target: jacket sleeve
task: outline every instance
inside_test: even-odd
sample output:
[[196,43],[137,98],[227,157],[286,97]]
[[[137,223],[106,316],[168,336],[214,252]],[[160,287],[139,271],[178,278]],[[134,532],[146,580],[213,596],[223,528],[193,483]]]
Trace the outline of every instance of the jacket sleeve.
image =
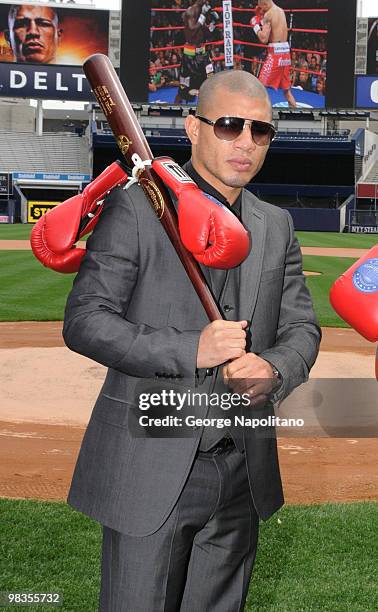
[[321,330],[315,315],[310,294],[306,284],[302,269],[302,256],[298,241],[295,236],[293,223],[291,215],[286,210],[289,224],[289,240],[286,252],[285,263],[285,273],[276,340],[274,346],[259,353],[260,357],[272,363],[282,375],[283,382],[273,397],[273,401],[282,401],[298,386],[308,380],[309,372],[315,361],[318,354],[321,337]]
[[127,311],[134,287],[138,279],[139,257],[138,223],[132,199],[127,191],[116,187],[106,199],[100,219],[87,241],[87,249],[66,304],[63,329],[63,337],[67,346],[72,350],[88,357],[106,366],[136,377],[155,377],[157,371],[163,371],[172,377],[187,377],[194,380],[200,331],[180,331],[172,327],[156,329],[144,324],[136,324],[127,320]]

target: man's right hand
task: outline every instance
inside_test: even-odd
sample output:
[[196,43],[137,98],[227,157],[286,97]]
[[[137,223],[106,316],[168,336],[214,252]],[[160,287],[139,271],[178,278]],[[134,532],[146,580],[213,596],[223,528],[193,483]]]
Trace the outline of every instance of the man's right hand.
[[206,18],[207,14],[211,9],[211,5],[207,2],[202,6],[201,12],[198,19],[198,23],[203,26],[204,26],[206,22]]
[[197,357],[197,368],[209,368],[214,367],[233,359],[239,358],[245,354],[246,338],[246,333],[245,329],[248,325],[248,321],[236,321],[216,320],[206,326],[201,333],[199,341]]

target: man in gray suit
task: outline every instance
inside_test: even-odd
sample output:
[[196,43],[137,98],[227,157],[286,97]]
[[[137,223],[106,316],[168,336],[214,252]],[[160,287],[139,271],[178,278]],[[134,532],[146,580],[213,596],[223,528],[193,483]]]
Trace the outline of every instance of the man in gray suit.
[[[250,406],[240,408],[245,416],[263,417],[274,416],[274,402],[284,399],[296,387],[306,380],[317,355],[321,335],[302,271],[301,255],[290,214],[276,206],[261,201],[243,188],[257,173],[263,164],[273,132],[271,125],[272,109],[265,89],[252,75],[241,71],[227,71],[209,78],[201,87],[197,115],[186,118],[186,129],[192,144],[192,160],[184,167],[201,189],[228,205],[250,232],[252,248],[244,263],[230,271],[201,267],[226,320],[209,323],[202,306],[168,238],[138,184],[126,191],[116,187],[106,199],[100,220],[87,242],[87,251],[67,301],[63,335],[69,348],[109,367],[85,433],[68,498],[69,504],[103,524],[102,569],[100,609],[105,612],[241,612],[244,608],[257,545],[259,519],[267,520],[283,503],[274,427],[265,426],[248,430],[231,425],[225,430],[194,424],[190,436],[137,436],[130,425],[138,409],[137,391],[153,381],[177,384],[210,393],[217,389],[248,393]],[[207,405],[188,409],[198,417],[218,417],[222,409]]]

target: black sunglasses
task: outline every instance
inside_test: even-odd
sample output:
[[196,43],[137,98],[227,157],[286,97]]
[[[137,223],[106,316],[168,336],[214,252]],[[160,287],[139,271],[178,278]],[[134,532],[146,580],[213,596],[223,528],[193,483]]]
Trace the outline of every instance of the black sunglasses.
[[253,141],[255,144],[260,146],[269,145],[273,139],[276,133],[276,131],[272,124],[263,121],[246,119],[238,117],[227,116],[221,117],[215,121],[210,120],[204,117],[196,115],[199,120],[213,127],[215,135],[218,139],[226,141],[232,141],[239,137],[245,126],[249,124]]

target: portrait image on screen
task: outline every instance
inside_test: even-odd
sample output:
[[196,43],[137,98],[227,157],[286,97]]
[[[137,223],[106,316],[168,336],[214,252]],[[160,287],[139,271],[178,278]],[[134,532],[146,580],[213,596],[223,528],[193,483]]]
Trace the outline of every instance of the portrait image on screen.
[[328,0],[302,0],[298,3],[291,0],[277,0],[273,3],[268,0],[234,0],[226,2],[211,0],[170,0],[154,0],[151,15],[149,77],[149,102],[159,103],[196,104],[198,90],[204,79],[219,71],[229,68],[249,71],[262,81],[268,90],[274,107],[285,107],[324,108],[327,82],[328,24]]
[[368,19],[368,32],[367,55],[367,75],[373,76],[378,74],[378,17]]
[[0,4],[0,62],[12,62],[23,64],[81,65],[86,57],[95,52],[108,53],[109,15],[108,11],[59,7],[55,5],[19,3],[21,4]]

